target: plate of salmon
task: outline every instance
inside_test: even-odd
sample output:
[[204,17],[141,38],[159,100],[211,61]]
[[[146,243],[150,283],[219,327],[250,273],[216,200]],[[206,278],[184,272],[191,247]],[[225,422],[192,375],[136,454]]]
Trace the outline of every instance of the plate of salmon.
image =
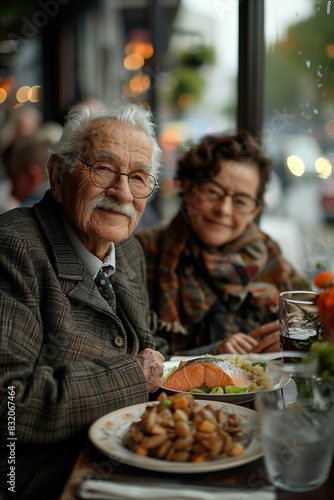
[[276,364],[247,360],[244,356],[232,355],[217,356],[211,355],[183,360],[178,362],[174,361],[168,361],[164,363],[164,372],[162,389],[170,394],[181,393],[191,393],[197,399],[206,399],[241,404],[254,400],[258,391],[272,391],[284,387],[290,380],[289,374],[283,373]]

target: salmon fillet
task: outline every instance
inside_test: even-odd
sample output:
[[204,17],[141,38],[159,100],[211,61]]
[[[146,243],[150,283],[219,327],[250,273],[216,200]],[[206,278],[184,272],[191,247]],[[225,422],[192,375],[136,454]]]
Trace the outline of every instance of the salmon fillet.
[[170,389],[178,391],[188,391],[194,388],[199,388],[205,386],[209,388],[230,386],[249,387],[251,381],[248,375],[244,370],[225,360],[208,358],[197,358],[183,363],[165,382],[164,387]]

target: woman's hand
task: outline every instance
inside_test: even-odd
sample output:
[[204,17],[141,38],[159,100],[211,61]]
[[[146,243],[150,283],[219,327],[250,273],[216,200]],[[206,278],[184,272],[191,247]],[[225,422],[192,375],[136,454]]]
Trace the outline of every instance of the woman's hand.
[[225,340],[220,343],[217,348],[216,353],[219,354],[245,354],[251,352],[258,345],[258,341],[251,336],[243,333],[235,333]]
[[277,320],[256,328],[249,334],[237,333],[232,335],[227,339],[221,342],[217,347],[216,354],[242,354],[253,353],[276,352],[280,350],[279,323]]
[[280,345],[279,324],[278,320],[265,324],[253,330],[249,335],[258,341],[257,344],[251,352],[255,353],[274,352],[280,351]]

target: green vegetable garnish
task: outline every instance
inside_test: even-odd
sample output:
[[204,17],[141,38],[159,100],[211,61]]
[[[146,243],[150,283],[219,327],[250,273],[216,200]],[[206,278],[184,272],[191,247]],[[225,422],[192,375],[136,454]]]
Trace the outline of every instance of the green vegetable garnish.
[[162,381],[162,385],[164,384],[173,373],[175,373],[175,372],[178,368],[179,367],[175,366],[171,368],[171,370],[164,375],[163,374]]
[[172,405],[172,401],[169,399],[165,399],[163,402],[163,406],[168,407],[170,407]]
[[225,394],[241,393],[245,393],[249,390],[245,387],[231,386],[227,386],[224,388]]
[[211,391],[211,389],[207,387],[203,386],[204,387],[197,388],[193,388],[188,391],[188,392],[193,393],[210,393]]
[[211,389],[207,387],[195,388],[189,390],[190,393],[213,394],[222,394],[243,393],[248,391],[248,389],[244,387],[231,386],[227,386],[224,388],[220,387],[216,387]]
[[327,378],[334,379],[334,345],[326,342],[316,342],[311,347],[310,351],[315,354],[318,359],[318,376],[323,378]]
[[221,387],[217,387],[213,388],[210,392],[210,394],[224,394],[224,389]]
[[268,367],[267,363],[263,362],[254,362],[253,361],[252,366],[256,366],[257,365],[261,367],[262,367],[263,371],[266,371],[267,365]]

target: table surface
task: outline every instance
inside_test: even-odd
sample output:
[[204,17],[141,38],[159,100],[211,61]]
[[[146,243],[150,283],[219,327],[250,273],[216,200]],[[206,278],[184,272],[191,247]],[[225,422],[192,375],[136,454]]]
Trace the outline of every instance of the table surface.
[[[87,439],[64,488],[59,500],[75,500],[80,498],[77,494],[78,487],[87,475],[93,475],[111,481],[123,481],[128,483],[132,481],[136,484],[144,478],[154,480],[158,486],[159,480],[170,483],[177,481],[184,485],[194,485],[194,481],[202,486],[238,486],[250,488],[256,490],[271,484],[268,478],[263,457],[244,465],[220,471],[191,474],[167,473],[146,470],[120,463],[97,450]],[[321,487],[308,492],[296,493],[275,489],[276,495],[276,500],[333,500],[334,484],[334,461],[329,478]],[[293,390],[293,384],[291,380],[283,390],[287,396]],[[254,409],[253,401],[242,405]],[[152,397],[153,401],[158,393]]]
[[[157,472],[130,466],[119,462],[105,455],[95,448],[87,439],[64,488],[59,500],[74,500],[80,498],[77,494],[78,487],[87,475],[93,475],[103,479],[138,483],[145,478],[155,480],[158,486],[159,479],[169,483],[177,481],[184,485],[191,485],[195,482],[204,486],[231,486],[235,485],[257,489],[270,484],[263,458],[259,459],[244,465],[221,471],[192,474],[181,474]],[[312,491],[300,493],[294,493],[276,489],[277,500],[333,500],[334,484],[334,462],[333,462],[330,476],[324,485]],[[251,402],[246,406],[252,406]]]

